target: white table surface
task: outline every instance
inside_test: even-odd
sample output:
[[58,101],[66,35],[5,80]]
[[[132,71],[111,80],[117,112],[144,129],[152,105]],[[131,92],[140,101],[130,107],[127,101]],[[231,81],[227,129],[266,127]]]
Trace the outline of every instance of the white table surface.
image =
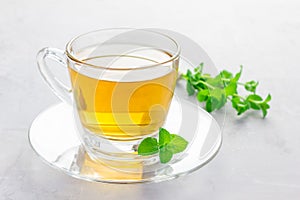
[[[300,57],[300,1],[276,0],[271,1],[255,0],[204,1],[160,0],[143,1],[139,0],[95,0],[91,1],[39,0],[2,0],[0,8],[0,165],[0,199],[71,199],[152,199],[213,199],[232,200],[236,199],[251,200],[256,199],[269,200],[285,199],[292,200],[300,198],[300,108],[299,79]],[[133,27],[140,28],[149,27],[170,29],[186,35],[200,44],[207,52],[218,67],[238,71],[240,63],[244,65],[243,80],[256,79],[260,81],[258,92],[266,96],[269,91],[273,96],[270,113],[266,119],[260,119],[260,113],[252,112],[238,118],[230,107],[224,132],[224,141],[221,150],[215,159],[207,165],[193,174],[171,181],[155,184],[119,185],[85,182],[68,176],[49,167],[38,158],[28,144],[27,131],[31,122],[39,112],[58,101],[41,79],[36,66],[35,57],[38,50],[46,46],[64,48],[67,41],[78,34],[97,29],[111,27]]]

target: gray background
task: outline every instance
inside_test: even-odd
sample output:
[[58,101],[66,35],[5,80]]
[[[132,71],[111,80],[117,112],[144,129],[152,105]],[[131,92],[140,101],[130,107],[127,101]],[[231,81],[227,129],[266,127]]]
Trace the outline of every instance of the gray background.
[[[174,0],[170,1],[154,0],[149,1],[131,0],[58,1],[52,0],[43,1],[37,0],[18,1],[14,0],[1,0],[0,13],[0,169],[0,199],[154,199],[273,199],[300,199],[300,134],[299,129],[300,112],[299,99],[300,30],[300,5],[297,1],[279,0],[268,1],[256,0],[240,1],[236,0],[222,1],[190,1]],[[47,166],[34,153],[30,148],[27,139],[27,130],[31,122],[39,112],[58,101],[44,83],[38,73],[35,61],[35,55],[40,48],[47,46],[63,48],[68,40],[77,35],[88,31],[107,27],[132,27],[141,28],[145,27],[166,28],[185,34],[201,45],[219,67],[238,72],[240,63],[244,65],[243,80],[256,79],[260,81],[259,93],[266,96],[269,91],[272,95],[271,108],[268,118],[262,120],[259,113],[253,112],[238,118],[230,107],[224,132],[224,142],[220,152],[211,163],[191,175],[172,181],[155,184],[117,185],[86,182],[72,178]]]

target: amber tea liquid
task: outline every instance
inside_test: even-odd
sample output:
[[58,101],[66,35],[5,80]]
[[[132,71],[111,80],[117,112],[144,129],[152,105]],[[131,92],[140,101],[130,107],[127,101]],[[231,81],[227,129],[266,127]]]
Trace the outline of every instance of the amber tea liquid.
[[[120,57],[113,58],[108,70],[117,66],[125,68],[132,67],[131,65],[137,66],[132,72],[128,71],[121,76],[115,77],[109,71],[106,76],[104,71],[102,74],[92,75],[69,67],[74,94],[74,98],[76,102],[79,116],[82,124],[88,131],[109,139],[118,140],[136,140],[156,132],[164,123],[169,107],[172,98],[177,76],[177,66],[164,66],[163,70],[146,72],[142,70],[139,72],[138,66],[143,66],[158,64],[161,59],[170,58],[170,55],[162,51],[152,49],[142,53],[149,56],[135,56],[127,55]],[[85,58],[85,62],[98,65],[108,56],[104,57],[97,57]],[[115,70],[118,74],[123,73],[117,70]]]

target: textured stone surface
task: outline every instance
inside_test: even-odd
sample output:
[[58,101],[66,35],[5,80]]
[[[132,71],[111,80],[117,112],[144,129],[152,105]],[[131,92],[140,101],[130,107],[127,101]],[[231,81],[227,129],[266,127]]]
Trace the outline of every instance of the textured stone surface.
[[[300,130],[299,126],[300,114],[299,74],[300,24],[300,3],[296,1],[262,1],[254,0],[238,1],[234,0],[224,1],[157,1],[122,0],[62,1],[49,0],[45,1],[31,0],[23,1],[3,0],[0,7],[0,149],[0,199],[118,199],[220,199],[224,200],[241,199],[273,199],[299,199],[300,195]],[[67,41],[78,34],[97,29],[109,27],[147,27],[166,28],[185,34],[200,44],[207,52],[218,66],[237,72],[240,63],[245,66],[243,80],[254,79],[260,80],[259,92],[265,95],[270,91],[273,97],[270,114],[264,121],[260,117],[260,113],[252,112],[242,117],[236,117],[234,112],[229,108],[224,134],[224,141],[220,152],[211,163],[191,175],[172,181],[155,184],[117,185],[86,182],[72,178],[47,166],[31,151],[27,138],[27,130],[31,122],[39,112],[58,101],[40,78],[35,61],[35,56],[38,50],[46,46],[63,48]]]

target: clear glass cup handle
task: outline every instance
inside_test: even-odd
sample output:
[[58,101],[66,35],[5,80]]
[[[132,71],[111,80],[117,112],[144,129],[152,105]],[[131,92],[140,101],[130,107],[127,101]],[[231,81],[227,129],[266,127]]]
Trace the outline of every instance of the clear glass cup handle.
[[72,94],[71,96],[72,91],[71,88],[62,83],[52,72],[50,68],[51,67],[47,65],[46,60],[47,59],[51,59],[57,62],[63,66],[67,68],[66,56],[64,52],[65,51],[63,51],[59,49],[46,47],[40,50],[37,55],[37,60],[38,68],[43,78],[46,82],[47,84],[58,97],[63,101],[69,104],[72,104]]

